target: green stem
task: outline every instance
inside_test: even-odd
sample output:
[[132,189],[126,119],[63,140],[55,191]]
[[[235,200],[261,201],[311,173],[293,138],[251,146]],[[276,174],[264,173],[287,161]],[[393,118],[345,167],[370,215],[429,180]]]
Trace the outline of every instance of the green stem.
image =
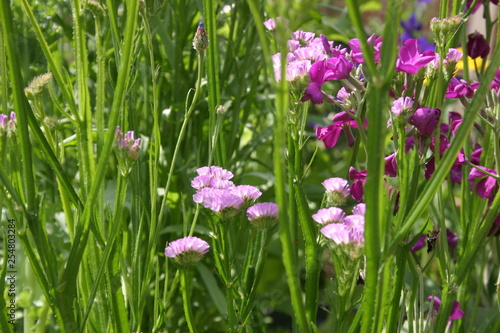
[[182,268],[180,274],[181,290],[183,302],[183,306],[185,315],[186,322],[187,322],[190,333],[195,333],[197,331],[194,325],[194,321],[191,304],[190,295],[191,292],[187,268]]

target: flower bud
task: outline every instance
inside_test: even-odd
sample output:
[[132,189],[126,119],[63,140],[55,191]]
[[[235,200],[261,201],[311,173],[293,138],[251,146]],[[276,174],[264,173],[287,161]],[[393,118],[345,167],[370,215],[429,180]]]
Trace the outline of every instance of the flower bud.
[[475,33],[468,35],[468,41],[466,46],[469,57],[475,59],[479,57],[486,58],[489,53],[490,49],[488,43],[482,34],[476,31]]
[[207,32],[205,30],[202,22],[200,22],[198,26],[197,30],[193,39],[193,45],[194,49],[200,52],[204,51],[208,47],[209,43]]

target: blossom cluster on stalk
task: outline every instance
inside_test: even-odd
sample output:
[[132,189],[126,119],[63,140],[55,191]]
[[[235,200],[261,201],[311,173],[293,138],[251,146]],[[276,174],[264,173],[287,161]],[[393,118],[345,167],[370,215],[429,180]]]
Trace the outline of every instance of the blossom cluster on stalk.
[[191,186],[198,191],[193,196],[193,201],[201,205],[210,210],[223,220],[227,220],[245,211],[252,225],[264,229],[272,227],[277,222],[278,210],[277,205],[273,203],[258,203],[254,205],[255,202],[263,193],[256,187],[249,185],[236,185],[230,180],[234,177],[233,173],[219,166],[207,166],[196,169],[197,175],[191,182]]
[[210,246],[207,242],[197,237],[192,236],[189,236],[170,242],[165,250],[165,256],[175,259],[176,262],[183,266],[195,263],[201,260],[205,254],[209,251]]
[[10,114],[10,119],[8,115],[0,114],[0,136],[4,135],[11,136],[16,130],[17,119],[16,115],[14,111],[13,110]]

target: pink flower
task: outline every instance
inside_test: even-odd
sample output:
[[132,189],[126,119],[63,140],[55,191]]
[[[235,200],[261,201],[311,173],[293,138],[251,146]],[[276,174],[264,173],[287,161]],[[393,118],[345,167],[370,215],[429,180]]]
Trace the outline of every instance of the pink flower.
[[202,259],[203,255],[207,253],[210,247],[208,243],[197,237],[189,236],[170,242],[167,248],[165,248],[165,254],[167,257],[174,258],[178,263],[182,265],[186,265],[194,263]]
[[207,166],[199,168],[195,171],[201,176],[203,175],[207,175],[214,179],[228,180],[234,177],[234,175],[229,171],[224,169],[224,168],[217,166]]
[[246,214],[252,224],[258,228],[263,229],[268,229],[275,225],[278,220],[278,206],[274,203],[258,203],[253,206],[247,209]]
[[469,85],[467,81],[460,79],[460,80],[455,77],[453,77],[450,81],[445,97],[448,98],[458,98],[462,96],[465,96],[471,99],[474,95],[474,91],[479,87],[479,82],[475,82]]
[[278,17],[274,18],[272,18],[264,22],[263,23],[268,30],[271,31],[275,30],[278,22],[284,21],[283,22],[284,26],[287,27],[288,25],[288,20],[284,18]]
[[351,229],[344,224],[338,223],[332,223],[322,228],[320,231],[325,237],[333,241],[337,244],[345,244],[350,243],[350,237]]
[[432,51],[425,51],[421,54],[419,53],[418,46],[418,39],[407,39],[404,43],[400,51],[400,53],[396,62],[396,72],[405,72],[411,74],[416,74],[418,70],[426,65],[435,59],[435,53]]
[[347,180],[340,178],[335,177],[331,178],[325,180],[322,184],[326,190],[326,207],[333,206],[339,206],[343,204],[346,200],[349,193],[349,185]]
[[329,208],[325,208],[318,210],[318,212],[312,216],[313,219],[324,226],[331,223],[342,223],[344,222],[345,214],[343,210],[339,208],[335,207],[331,207]]
[[397,99],[393,102],[393,106],[391,107],[391,111],[394,115],[398,116],[402,114],[406,114],[412,110],[414,102],[412,98],[408,97],[402,97]]
[[366,204],[364,203],[360,203],[353,207],[352,212],[353,215],[360,215],[364,216],[366,212]]
[[232,193],[236,194],[238,196],[243,200],[247,202],[251,202],[254,201],[259,198],[262,194],[262,192],[257,188],[253,186],[249,185],[239,185],[232,189]]

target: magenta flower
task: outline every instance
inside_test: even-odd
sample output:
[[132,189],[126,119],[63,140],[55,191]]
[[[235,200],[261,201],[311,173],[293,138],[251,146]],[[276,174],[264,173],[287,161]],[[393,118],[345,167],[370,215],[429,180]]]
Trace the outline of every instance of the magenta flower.
[[189,236],[170,242],[167,248],[165,248],[165,255],[168,257],[173,258],[180,264],[184,266],[200,261],[203,257],[203,255],[207,253],[210,247],[208,243],[197,237]]
[[[463,318],[464,314],[464,313],[460,308],[460,304],[456,301],[454,301],[452,305],[451,311],[449,316],[448,327],[451,326],[453,320],[457,320]],[[434,311],[431,312],[431,316],[436,316],[438,313],[441,304],[441,300],[438,297],[434,296],[430,296],[429,295],[428,300],[433,301],[433,305]]]
[[[365,62],[359,39],[355,38],[349,41],[348,44],[351,49],[350,55],[352,59],[355,63],[359,63],[361,64]],[[372,34],[367,41],[369,46],[373,47],[374,53],[374,58],[376,64],[380,61],[380,53],[382,45],[382,37],[377,38],[376,34]]]
[[496,72],[495,76],[490,86],[491,89],[496,91],[497,92],[499,91],[500,85],[500,70],[499,68]]
[[456,248],[458,243],[458,238],[457,234],[453,232],[449,229],[446,229],[447,238],[448,246],[452,248]]
[[352,167],[350,167],[349,172],[349,178],[354,181],[350,189],[350,193],[353,198],[358,202],[362,202],[363,194],[363,190],[364,184],[366,180],[367,175],[367,171],[366,170],[358,171]]
[[310,67],[310,82],[305,91],[302,101],[304,102],[310,100],[315,104],[323,104],[323,92],[320,90],[325,82],[331,80],[339,80],[347,78],[353,68],[353,64],[349,61],[341,51],[337,49],[333,49],[333,57],[323,61],[317,61]]
[[6,130],[7,126],[7,124],[8,116],[3,114],[0,114],[0,131]]
[[413,125],[417,128],[421,135],[426,136],[431,136],[439,122],[441,111],[439,108],[432,109],[428,107],[422,107],[417,109],[413,115],[409,118],[409,123]]
[[411,252],[413,253],[425,247],[426,245],[426,237],[428,237],[424,234],[422,234],[417,241],[413,246],[410,251]]
[[448,98],[458,98],[462,96],[465,96],[469,98],[472,98],[476,89],[478,88],[480,82],[474,82],[469,85],[467,81],[453,77],[450,81],[445,97]]
[[396,62],[396,72],[405,72],[411,74],[416,74],[418,70],[426,65],[435,59],[435,53],[432,51],[425,51],[421,54],[419,53],[418,44],[418,40],[414,39],[407,39],[401,49]]
[[488,198],[492,197],[493,190],[498,188],[497,181],[494,177],[489,176],[479,170],[480,169],[484,170],[493,175],[497,175],[496,170],[486,168],[481,166],[476,167],[471,169],[471,171],[468,177],[468,180],[471,181],[471,186],[474,186],[474,181],[478,178],[482,178],[477,182],[476,189],[476,193],[482,198]]
[[397,154],[393,153],[385,158],[385,175],[389,176],[390,177],[395,177],[397,176],[397,172],[396,155]]
[[258,228],[263,229],[268,229],[272,227],[277,223],[278,219],[278,206],[274,203],[258,203],[248,208],[246,214],[252,224]]
[[319,210],[316,214],[312,215],[312,217],[316,222],[321,224],[325,226],[331,223],[342,223],[344,222],[345,214],[343,210],[339,208],[335,207],[332,207],[328,208],[324,208]]
[[355,139],[351,133],[350,128],[358,128],[356,121],[352,118],[348,112],[343,111],[336,114],[333,119],[333,124],[326,127],[317,126],[316,131],[316,135],[319,140],[323,141],[327,148],[332,148],[336,145],[341,132],[343,129],[347,139],[349,148],[353,146],[355,142]]

